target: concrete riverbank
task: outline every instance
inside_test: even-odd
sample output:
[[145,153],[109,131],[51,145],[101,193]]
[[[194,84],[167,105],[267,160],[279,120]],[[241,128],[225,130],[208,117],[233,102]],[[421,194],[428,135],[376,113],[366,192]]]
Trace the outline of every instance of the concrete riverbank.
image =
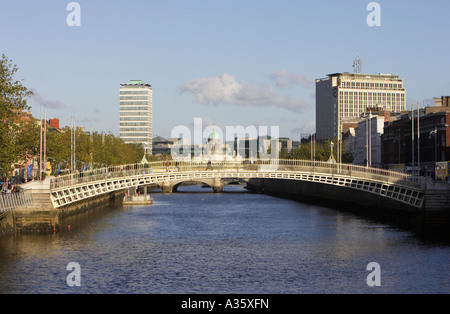
[[50,199],[49,194],[43,194],[37,193],[33,196],[34,200],[33,205],[28,207],[18,208],[12,211],[0,215],[0,236],[8,236],[16,234],[45,234],[59,231],[62,226],[63,220],[69,217],[103,207],[122,200],[125,192],[113,192],[75,203],[59,209],[54,209]]

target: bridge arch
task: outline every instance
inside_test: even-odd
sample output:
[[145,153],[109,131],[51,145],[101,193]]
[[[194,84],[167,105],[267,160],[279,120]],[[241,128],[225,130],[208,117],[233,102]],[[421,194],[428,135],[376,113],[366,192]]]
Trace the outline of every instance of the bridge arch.
[[178,192],[179,192],[179,188],[183,187],[181,186],[194,185],[203,185],[201,186],[207,185],[209,190],[210,188],[212,191],[212,187],[210,181],[209,183],[200,181],[180,181],[182,182],[178,182],[173,185],[173,188],[171,192],[175,193]]
[[223,178],[221,179],[216,178],[212,179],[208,179],[186,180],[188,181],[183,180],[172,182],[173,186],[171,191],[169,192],[178,192],[178,188],[184,184],[187,183],[200,184],[204,185],[208,185],[210,189],[214,192],[218,193],[223,192],[224,188],[229,185],[231,184],[240,183],[245,183],[249,180],[243,180],[239,178]]
[[212,189],[212,191],[217,193],[222,192],[225,185],[225,184],[221,179],[215,178],[211,178],[213,179],[196,179],[178,180],[170,182],[171,183],[165,186],[169,188],[166,190],[163,189],[163,192],[168,193],[177,192],[179,187],[183,185],[184,184],[189,183],[207,185]]

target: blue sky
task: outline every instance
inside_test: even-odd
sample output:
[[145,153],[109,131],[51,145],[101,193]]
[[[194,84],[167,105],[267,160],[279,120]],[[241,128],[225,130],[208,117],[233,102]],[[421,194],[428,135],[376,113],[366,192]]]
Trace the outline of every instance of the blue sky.
[[315,110],[315,79],[337,72],[352,72],[352,62],[358,54],[363,61],[363,74],[392,73],[404,79],[409,107],[413,104],[432,104],[431,98],[450,94],[450,42],[449,1],[408,1],[400,0],[378,1],[381,8],[381,27],[369,27],[366,22],[368,1],[352,0],[339,1],[333,0],[302,1],[230,0],[100,1],[77,1],[81,8],[81,26],[69,27],[66,22],[68,1],[5,1],[1,0],[0,52],[5,54],[21,69],[15,78],[24,80],[24,85],[36,92],[30,103],[34,116],[39,116],[40,102],[47,104],[47,117],[59,117],[62,125],[69,125],[71,116],[75,117],[78,125],[119,135],[119,86],[131,79],[139,79],[153,86],[153,134],[168,137],[176,125],[192,126],[195,117],[202,117],[205,125],[213,123],[218,126],[280,126],[280,135],[297,139],[300,133],[314,130]]

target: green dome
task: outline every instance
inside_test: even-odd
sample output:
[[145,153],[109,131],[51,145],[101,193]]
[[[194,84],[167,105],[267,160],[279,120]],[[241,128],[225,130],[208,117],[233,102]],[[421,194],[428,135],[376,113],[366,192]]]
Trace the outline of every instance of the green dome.
[[213,140],[211,139],[219,139],[220,141],[220,138],[218,134],[219,133],[217,133],[214,131],[210,134],[209,139]]

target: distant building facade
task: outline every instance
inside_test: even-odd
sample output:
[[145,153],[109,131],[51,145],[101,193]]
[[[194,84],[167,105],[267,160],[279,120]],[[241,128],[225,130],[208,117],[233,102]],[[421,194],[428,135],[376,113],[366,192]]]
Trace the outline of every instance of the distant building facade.
[[[446,98],[436,98],[435,107],[426,107],[420,110],[418,119],[416,110],[400,116],[398,119],[385,123],[384,130],[382,137],[382,163],[389,169],[404,168],[413,164],[417,166],[419,161],[422,170],[426,172],[426,169],[433,169],[436,162],[446,162],[450,161],[450,107],[438,101]],[[419,124],[420,131],[417,130]]]
[[438,107],[443,108],[443,107],[450,108],[450,96],[443,96],[440,98],[434,98],[434,107]]
[[169,155],[171,154],[171,150],[175,142],[174,140],[167,139],[160,136],[156,136],[152,141],[152,154],[155,155]]
[[128,83],[121,84],[120,91],[120,138],[124,140],[125,143],[141,143],[148,153],[152,153],[152,86],[139,80],[132,80]]
[[52,118],[50,119],[49,120],[49,125],[56,130],[60,131],[60,122],[58,118]]
[[279,138],[279,151],[282,152],[287,153],[291,153],[293,148],[293,142],[291,139],[283,137]]
[[316,124],[317,140],[332,140],[337,139],[351,127],[355,127],[361,120],[361,115],[371,110],[383,110],[393,112],[401,112],[406,110],[406,93],[402,80],[398,76],[387,74],[370,75],[366,74],[337,73],[330,74],[325,78],[316,80]]
[[384,132],[384,123],[390,121],[391,116],[390,112],[381,111],[379,112],[372,112],[358,123],[358,127],[350,134],[354,134],[353,150],[354,164],[363,165],[367,165],[378,168],[382,166],[382,156],[381,137]]

